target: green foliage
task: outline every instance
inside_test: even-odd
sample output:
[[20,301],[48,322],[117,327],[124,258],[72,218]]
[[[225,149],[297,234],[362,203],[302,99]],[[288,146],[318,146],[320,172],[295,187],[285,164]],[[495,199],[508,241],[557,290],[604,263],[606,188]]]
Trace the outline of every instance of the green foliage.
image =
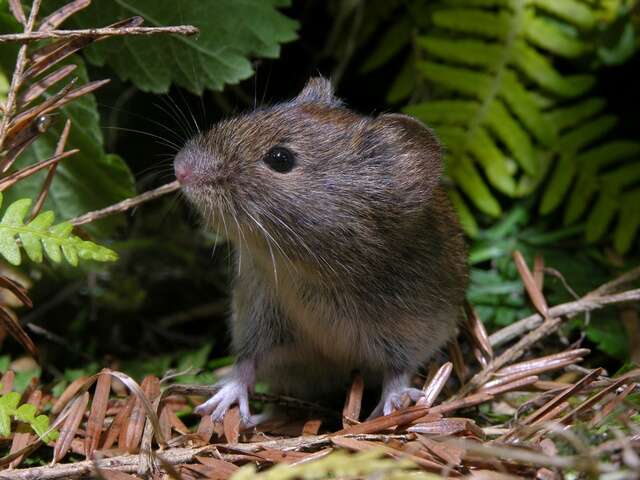
[[0,436],[9,436],[12,432],[11,426],[12,418],[16,421],[28,424],[31,428],[44,442],[48,442],[56,440],[60,433],[56,429],[49,431],[50,426],[49,418],[45,415],[40,415],[36,416],[37,410],[35,406],[30,404],[23,404],[19,406],[21,395],[16,392],[10,392],[0,397]]
[[246,480],[250,479],[263,480],[308,479],[353,478],[374,478],[382,480],[399,480],[403,479],[424,480],[435,480],[443,477],[438,475],[416,470],[416,466],[409,460],[385,458],[383,450],[373,449],[372,450],[351,454],[341,450],[334,452],[327,456],[312,462],[308,462],[293,466],[283,464],[277,465],[263,472],[257,472],[254,464],[245,465],[230,478],[234,480]]
[[173,82],[197,94],[202,94],[204,89],[221,90],[225,84],[234,84],[251,76],[253,71],[249,57],[254,56],[273,58],[278,57],[281,43],[296,39],[297,23],[280,13],[277,9],[289,5],[291,0],[218,0],[214,2],[205,2],[201,0],[183,0],[176,2],[149,0],[117,0],[110,2],[93,2],[91,6],[73,17],[71,22],[80,28],[90,28],[137,15],[144,17],[146,24],[152,26],[191,24],[200,28],[200,34],[196,37],[168,36],[157,36],[152,39],[136,37],[114,39],[99,43],[86,50],[87,58],[93,63],[100,65],[108,64],[122,79],[131,80],[140,90],[166,93]]
[[[76,266],[79,258],[103,262],[117,260],[117,255],[114,251],[72,235],[73,225],[67,222],[54,225],[55,215],[52,211],[42,212],[25,224],[24,219],[28,212],[32,201],[28,199],[20,199],[9,205],[0,221],[0,254],[13,265],[20,265],[22,259],[18,239],[30,260],[40,264],[43,260],[43,250],[52,261],[59,263],[64,257],[69,264]],[[2,194],[0,194],[0,207],[2,204]]]
[[[486,215],[498,219],[502,214],[504,197],[516,198],[528,196],[539,190],[543,191],[539,211],[545,215],[564,205],[564,225],[571,226],[587,217],[586,239],[591,242],[601,239],[607,232],[608,226],[617,218],[613,234],[615,249],[626,253],[640,227],[640,216],[634,214],[632,205],[640,198],[640,165],[633,165],[640,152],[640,143],[615,139],[616,118],[605,111],[606,100],[590,96],[597,78],[584,68],[585,60],[605,51],[619,59],[627,58],[633,30],[629,21],[622,21],[632,32],[619,33],[608,51],[601,41],[599,32],[606,29],[607,21],[619,20],[612,12],[628,13],[619,2],[609,2],[604,6],[577,0],[443,0],[433,5],[412,1],[409,15],[395,23],[381,38],[392,35],[395,41],[381,43],[365,63],[364,69],[376,68],[401,50],[411,36],[408,32],[413,24],[415,53],[409,58],[420,85],[427,84],[428,100],[412,102],[405,110],[434,128],[446,148],[447,173],[457,185],[451,197],[462,218],[465,229],[472,236],[478,233],[477,218],[468,202]],[[401,72],[390,94],[396,101],[411,94],[411,75]],[[421,97],[419,88],[412,96]]]

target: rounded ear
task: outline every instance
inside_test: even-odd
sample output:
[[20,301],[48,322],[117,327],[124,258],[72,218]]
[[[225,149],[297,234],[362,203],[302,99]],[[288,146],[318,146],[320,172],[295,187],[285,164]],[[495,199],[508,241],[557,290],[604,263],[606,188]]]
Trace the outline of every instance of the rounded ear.
[[378,125],[386,132],[390,131],[395,132],[395,141],[400,142],[404,151],[419,160],[433,178],[439,178],[443,170],[441,157],[442,153],[442,148],[437,138],[431,129],[415,118],[404,114],[391,113],[379,115],[375,120]]
[[311,77],[308,81],[304,88],[296,98],[294,101],[304,103],[309,102],[322,103],[330,105],[338,105],[342,102],[334,96],[333,85],[332,87],[331,81],[323,77]]

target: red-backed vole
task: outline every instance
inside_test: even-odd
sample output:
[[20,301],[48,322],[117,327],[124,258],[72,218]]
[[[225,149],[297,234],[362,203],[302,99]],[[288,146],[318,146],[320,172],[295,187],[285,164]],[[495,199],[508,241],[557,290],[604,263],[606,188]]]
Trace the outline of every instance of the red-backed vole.
[[225,235],[234,245],[236,273],[233,291],[231,326],[236,362],[230,375],[219,383],[217,393],[196,410],[219,421],[233,404],[239,404],[242,417],[249,423],[248,395],[257,380],[267,382],[272,391],[313,400],[344,390],[353,369],[362,372],[367,386],[382,385],[382,396],[372,415],[387,414],[398,406],[404,393],[415,399],[421,391],[409,388],[409,377],[452,337],[459,317],[467,281],[466,252],[458,222],[440,182],[442,170],[440,145],[431,131],[415,119],[398,113],[367,117],[349,110],[334,95],[329,80],[313,77],[295,99],[223,121],[190,140],[175,158],[175,173],[187,198],[201,215],[206,225]]

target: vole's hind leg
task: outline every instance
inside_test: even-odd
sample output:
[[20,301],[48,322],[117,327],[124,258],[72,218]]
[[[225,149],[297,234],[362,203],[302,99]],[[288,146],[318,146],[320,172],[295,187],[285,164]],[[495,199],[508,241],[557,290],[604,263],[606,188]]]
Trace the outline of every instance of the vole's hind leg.
[[405,397],[409,397],[411,401],[415,402],[424,396],[424,392],[420,389],[409,387],[409,375],[405,373],[395,373],[386,375],[383,384],[381,399],[368,418],[369,419],[375,418],[382,415],[388,415],[394,410],[401,408]]
[[218,391],[208,400],[196,408],[195,413],[202,415],[210,415],[215,422],[221,422],[229,409],[233,404],[238,404],[243,425],[248,426],[253,423],[249,408],[249,392],[253,389],[255,382],[255,366],[252,360],[239,361],[235,366],[231,374],[216,384]]

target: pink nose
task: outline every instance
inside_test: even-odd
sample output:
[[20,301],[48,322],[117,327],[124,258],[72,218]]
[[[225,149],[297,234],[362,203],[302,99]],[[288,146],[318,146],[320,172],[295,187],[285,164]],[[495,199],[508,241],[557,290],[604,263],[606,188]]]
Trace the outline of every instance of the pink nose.
[[175,162],[174,167],[175,174],[176,178],[181,184],[185,184],[189,182],[193,175],[193,171],[192,167],[183,161],[184,162]]

